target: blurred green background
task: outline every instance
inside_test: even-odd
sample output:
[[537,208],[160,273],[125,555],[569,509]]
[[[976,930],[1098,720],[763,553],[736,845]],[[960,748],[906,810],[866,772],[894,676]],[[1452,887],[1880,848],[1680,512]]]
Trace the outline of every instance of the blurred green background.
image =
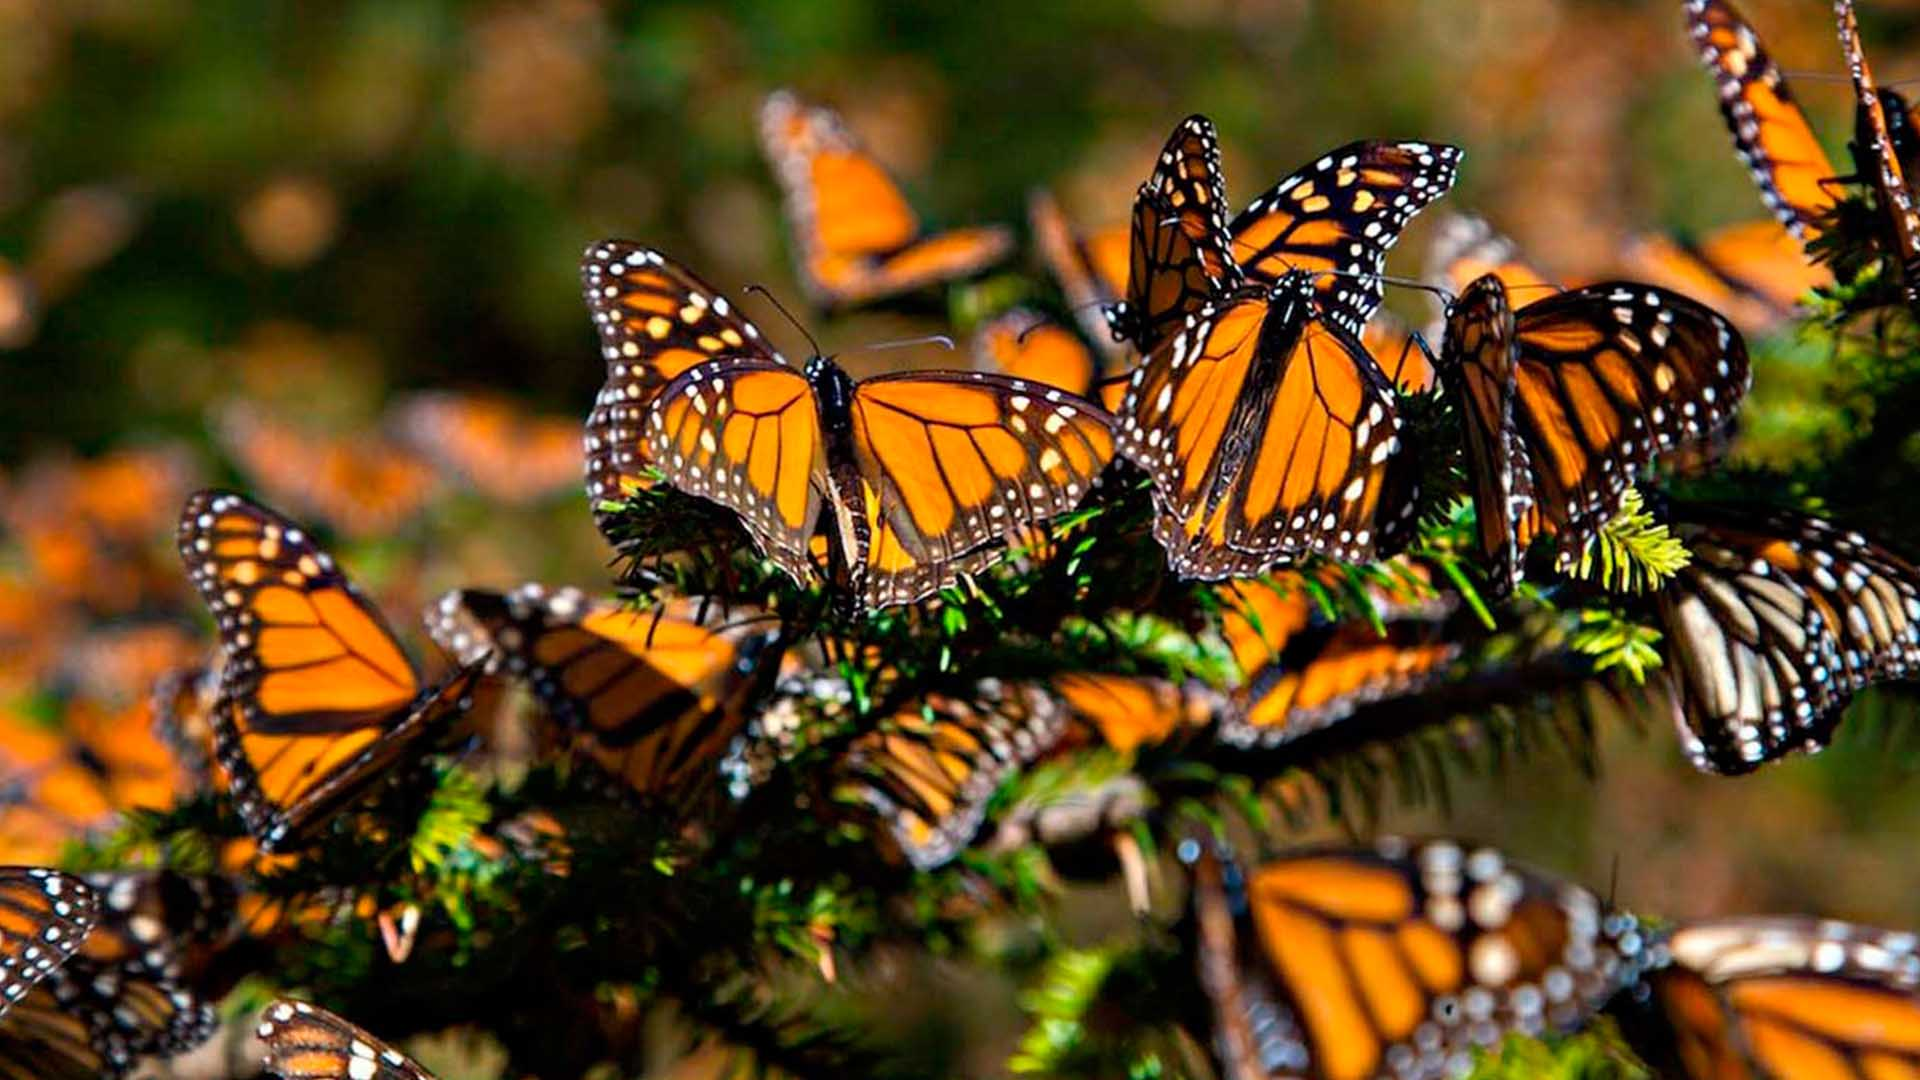
[[[235,399],[262,403],[305,430],[347,440],[379,427],[383,408],[406,390],[455,389],[504,393],[531,413],[583,418],[603,374],[576,277],[585,244],[615,234],[662,247],[724,287],[763,281],[798,308],[776,191],[755,143],[755,110],[765,92],[785,84],[839,108],[935,223],[1023,222],[1027,191],[1048,184],[1083,227],[1118,221],[1170,126],[1187,112],[1207,112],[1221,129],[1232,196],[1242,202],[1321,150],[1358,137],[1417,137],[1465,146],[1463,179],[1444,207],[1485,213],[1548,268],[1574,278],[1603,272],[1637,231],[1696,231],[1762,214],[1688,43],[1679,0],[1145,0],[1129,3],[667,2],[382,0],[0,0],[0,458],[11,501],[0,570],[30,593],[43,569],[20,539],[29,481],[52,462],[162,441],[183,446],[191,481],[247,484],[215,422]],[[1386,827],[1476,835],[1663,915],[1803,910],[1894,926],[1920,926],[1918,756],[1899,738],[1909,706],[1882,695],[1857,706],[1835,750],[1738,781],[1694,775],[1665,731],[1607,731],[1599,779],[1552,752],[1459,784],[1450,806],[1389,813]],[[343,541],[342,558],[403,612],[451,584],[605,580],[605,559],[577,487],[510,507],[453,492],[416,523]],[[1837,161],[1843,160],[1848,97],[1826,3],[1746,0]],[[1863,15],[1884,82],[1920,73],[1920,3],[1869,2]],[[946,326],[939,319],[862,315],[812,324],[829,350]],[[991,1072],[1018,1030],[1008,1007],[959,1016],[968,1067]],[[1397,271],[1416,275],[1430,222],[1420,221],[1395,257]],[[165,564],[171,504],[149,538]],[[1025,253],[1007,269],[1051,289]],[[1419,315],[1427,298],[1401,291],[1389,305]],[[799,343],[773,320],[762,320],[791,354]]]

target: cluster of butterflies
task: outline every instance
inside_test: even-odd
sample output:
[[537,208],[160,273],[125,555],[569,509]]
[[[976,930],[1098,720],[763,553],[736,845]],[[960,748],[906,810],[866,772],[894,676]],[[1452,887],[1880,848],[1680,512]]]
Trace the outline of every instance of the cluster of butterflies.
[[[1643,922],[1575,884],[1515,864],[1498,851],[1444,839],[1414,842],[1388,838],[1371,846],[1299,850],[1245,866],[1216,845],[1187,840],[1179,851],[1192,876],[1184,933],[1192,945],[1196,981],[1212,1008],[1214,1044],[1226,1078],[1431,1079],[1462,1074],[1513,1031],[1536,1035],[1577,1029],[1608,1010],[1638,1054],[1663,1074],[1707,1080],[1910,1075],[1920,1067],[1920,957],[1914,934],[1797,917],[1733,917],[1665,924]],[[42,868],[0,868],[0,1076],[60,1080],[115,1074],[130,1055],[171,1052],[205,1037],[212,1012],[177,985],[179,926],[160,939],[167,880],[151,875],[72,876]],[[267,1071],[286,1080],[432,1080],[419,1064],[350,1021],[304,1001],[279,1000],[262,1010],[255,1029]],[[72,1048],[100,1040],[104,1030],[122,1058],[86,1063]],[[128,1001],[110,1014],[85,1007],[103,984]],[[142,985],[138,997],[119,989],[127,981]]]
[[[1825,271],[1755,229],[1646,256],[1670,285],[1610,280],[1563,289],[1482,228],[1443,229],[1441,349],[1380,314],[1386,257],[1411,219],[1453,187],[1460,151],[1426,142],[1357,142],[1326,153],[1232,213],[1213,125],[1197,115],[1176,126],[1122,229],[1079,235],[1044,194],[1032,202],[1033,236],[1085,332],[1018,309],[982,328],[978,369],[852,377],[822,354],[795,368],[725,293],[655,249],[613,240],[588,248],[581,279],[607,368],[584,438],[587,493],[610,536],[624,500],[663,484],[731,511],[763,557],[802,586],[824,581],[857,610],[926,603],[1097,497],[1113,469],[1135,469],[1152,495],[1153,534],[1173,575],[1212,583],[1231,688],[1087,671],[916,696],[848,743],[826,780],[843,802],[871,809],[907,862],[935,868],[975,841],[995,792],[1013,772],[1090,742],[1123,751],[1187,738],[1268,751],[1433,684],[1461,655],[1448,603],[1379,596],[1384,628],[1327,620],[1311,603],[1315,556],[1351,562],[1393,559],[1414,536],[1417,458],[1399,419],[1404,396],[1442,393],[1457,406],[1483,562],[1496,597],[1520,584],[1537,539],[1565,566],[1580,555],[1647,471],[1724,439],[1751,381],[1743,327],[1779,318]],[[1793,920],[1705,923],[1652,933],[1577,888],[1511,869],[1495,854],[1438,844],[1294,856],[1244,872],[1211,850],[1193,856],[1197,953],[1232,1076],[1447,1075],[1473,1046],[1582,1020],[1609,999],[1656,1004],[1650,1058],[1679,1061],[1687,1076],[1803,1076],[1814,1060],[1920,1069],[1895,1026],[1912,1022],[1916,973],[1910,938]],[[523,683],[543,706],[548,751],[581,757],[623,790],[664,805],[715,781],[784,703],[821,697],[820,663],[774,612],[705,596],[673,597],[645,613],[568,588],[459,589],[429,608],[426,626],[453,663],[431,682],[307,527],[239,494],[208,491],[190,497],[178,522],[178,551],[221,636],[216,661],[165,680],[151,707],[184,770],[226,791],[250,835],[231,862],[290,856],[409,761],[470,724],[503,679]],[[1920,572],[1874,540],[1803,513],[1688,504],[1664,512],[1694,558],[1652,598],[1683,746],[1700,767],[1735,773],[1826,742],[1852,694],[1920,664]],[[229,902],[171,876],[82,881],[36,870],[0,892],[0,1033],[39,1054],[22,1076],[111,1075],[204,1037],[205,1012],[179,975]],[[801,280],[822,307],[871,303],[981,272],[1012,251],[1004,228],[926,232],[895,184],[830,111],[779,92],[764,104],[760,130],[794,225]],[[1811,243],[1837,206],[1831,170],[1751,28],[1719,0],[1688,0],[1687,11],[1739,145],[1793,244]],[[549,476],[559,440],[506,414],[423,398],[406,427],[477,483]],[[324,1010],[289,1001],[269,1008],[259,1030],[285,1077],[424,1077],[416,1065]],[[1913,218],[1903,170],[1913,120],[1894,94],[1874,89],[1844,0],[1836,6],[1860,98],[1862,176],[1885,213],[1888,261],[1908,274]],[[242,411],[224,426],[241,462],[313,461],[312,448]],[[284,497],[349,527],[358,519],[289,478]],[[367,488],[342,446],[335,493]]]

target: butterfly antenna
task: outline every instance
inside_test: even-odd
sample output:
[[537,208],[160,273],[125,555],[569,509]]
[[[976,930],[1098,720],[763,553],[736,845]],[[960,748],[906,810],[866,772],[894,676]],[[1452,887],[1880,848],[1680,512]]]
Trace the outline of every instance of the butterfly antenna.
[[952,339],[943,334],[933,334],[917,337],[886,342],[858,347],[851,352],[874,352],[933,344],[950,351],[956,348]]
[[1354,278],[1364,280],[1375,280],[1384,283],[1432,293],[1450,308],[1458,298],[1450,291],[1440,286],[1418,280],[1391,275],[1328,268],[1316,270],[1303,270],[1303,272],[1316,277],[1323,275]]
[[817,341],[807,329],[779,300],[770,290],[758,283],[746,285],[744,291],[749,294],[756,294],[765,298],[800,334],[808,343],[814,355],[824,355]]

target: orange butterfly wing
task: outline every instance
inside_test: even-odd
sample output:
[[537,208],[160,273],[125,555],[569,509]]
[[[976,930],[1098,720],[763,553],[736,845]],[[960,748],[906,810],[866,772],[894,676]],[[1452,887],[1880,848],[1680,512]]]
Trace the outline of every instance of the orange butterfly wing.
[[1015,308],[995,317],[979,329],[974,344],[976,367],[1015,378],[1061,389],[1084,397],[1092,392],[1100,369],[1093,353],[1074,333],[1028,309]]
[[237,808],[267,853],[311,827],[358,793],[450,714],[461,711],[475,673],[462,672],[416,706],[421,689],[417,675],[384,621],[300,526],[238,495],[208,491],[193,495],[182,514],[178,544],[184,564],[219,625],[225,653],[220,696],[213,718],[217,760],[230,781]]
[[1131,228],[1124,224],[1081,235],[1076,234],[1050,193],[1038,188],[1029,197],[1029,226],[1036,247],[1086,334],[1109,359],[1118,360],[1128,352],[1124,344],[1116,342],[1103,310],[1120,299],[1127,288],[1130,269]]
[[650,408],[666,385],[689,369],[722,356],[751,356],[781,361],[752,322],[734,308],[724,294],[655,249],[611,239],[588,247],[581,264],[583,291],[600,339],[607,375],[585,427],[586,486],[597,520],[605,524],[601,503],[621,500],[650,485],[647,422]]
[[1723,227],[1688,245],[1660,235],[1638,236],[1623,253],[1623,267],[1636,278],[1683,294],[1727,316],[1745,335],[1765,334],[1788,322],[1808,291],[1832,283],[1831,273],[1823,266],[1809,262],[1801,245],[1774,221],[1765,219]]
[[1534,535],[1531,465],[1513,420],[1518,357],[1516,323],[1499,278],[1490,274],[1470,284],[1450,310],[1441,366],[1442,375],[1462,405],[1466,446],[1482,556],[1489,562],[1489,584],[1497,597],[1507,594],[1519,580],[1522,558]]
[[1360,340],[1365,351],[1377,361],[1387,379],[1404,394],[1422,394],[1431,391],[1437,383],[1438,375],[1424,337],[1389,312],[1377,311],[1362,331]]
[[99,902],[93,891],[77,879],[48,868],[0,867],[0,1019],[6,1016],[8,1009],[79,950],[99,919]]
[[1121,410],[1120,450],[1154,478],[1155,531],[1178,574],[1208,579],[1250,576],[1311,551],[1360,562],[1373,557],[1382,510],[1388,468],[1398,446],[1394,393],[1363,347],[1343,330],[1314,316],[1311,280],[1302,273],[1273,295],[1248,296],[1203,309],[1193,326],[1170,339],[1137,369]]
[[1716,82],[1721,110],[1734,140],[1736,152],[1749,169],[1767,206],[1796,239],[1806,244],[1817,236],[1836,201],[1826,184],[1836,173],[1789,89],[1780,70],[1767,53],[1752,27],[1727,0],[1686,0],[1689,29],[1700,56]]
[[1078,507],[1114,455],[1112,420],[1102,410],[1065,391],[1000,375],[964,372],[921,371],[876,376],[859,382],[851,406],[853,455],[861,478],[872,536],[866,554],[865,599],[870,607],[914,601],[985,565],[1033,525]]
[[1195,114],[1177,126],[1162,151],[1153,174],[1136,194],[1130,230],[1128,276],[1124,302],[1109,308],[1106,316],[1114,334],[1146,354],[1214,297],[1238,286],[1243,281],[1225,226],[1226,198],[1216,131],[1209,120]]
[[406,447],[379,436],[309,433],[243,403],[224,410],[216,431],[242,471],[276,499],[354,536],[383,535],[419,514],[438,491],[434,468]]
[[1358,141],[1338,148],[1292,174],[1254,201],[1229,224],[1233,256],[1248,279],[1272,284],[1291,271],[1312,271],[1323,316],[1357,336],[1380,305],[1386,256],[1412,217],[1452,188],[1462,154],[1459,148],[1415,142]]
[[724,610],[697,600],[676,599],[649,613],[589,599],[577,590],[528,585],[507,594],[467,589],[444,595],[428,625],[436,641],[456,657],[525,680],[558,722],[611,774],[642,795],[668,795],[704,774],[716,777],[718,763],[747,723],[746,701],[760,682],[755,675],[779,635],[779,624],[757,610]]
[[1470,1067],[1475,1048],[1493,1049],[1509,1032],[1537,1035],[1582,1024],[1636,975],[1637,928],[1613,925],[1591,892],[1513,867],[1498,852],[1437,841],[1416,845],[1386,839],[1375,849],[1327,849],[1271,860],[1242,873],[1208,852],[1194,866],[1200,978],[1212,1002],[1225,1075],[1240,1077],[1292,1076],[1315,1080],[1368,1080],[1397,1075],[1447,1075]]
[[927,235],[893,179],[860,145],[834,111],[802,102],[788,91],[771,94],[761,108],[761,143],[785,194],[788,217],[796,233],[802,279],[814,299],[829,306],[866,302],[977,273],[1001,259],[1012,249],[1011,233],[999,226],[974,227]]
[[647,423],[649,456],[676,487],[733,509],[761,551],[798,582],[811,582],[817,574],[809,546],[824,500],[826,452],[813,390],[806,378],[774,357],[718,360],[693,368],[672,382],[653,404]]
[[269,1004],[262,1014],[255,1033],[267,1048],[264,1064],[268,1071],[285,1080],[434,1080],[420,1065],[352,1023],[328,1011],[306,1003],[283,999]]
[[1054,676],[1049,685],[1080,723],[1090,726],[1099,743],[1121,754],[1166,742],[1182,729],[1198,730],[1213,720],[1218,706],[1212,694],[1194,682],[1183,686],[1161,679],[1105,673],[1075,672]]
[[409,444],[445,474],[492,499],[516,504],[536,500],[577,483],[582,469],[581,430],[577,420],[527,414],[508,399],[484,395],[431,392],[413,395],[394,411]]

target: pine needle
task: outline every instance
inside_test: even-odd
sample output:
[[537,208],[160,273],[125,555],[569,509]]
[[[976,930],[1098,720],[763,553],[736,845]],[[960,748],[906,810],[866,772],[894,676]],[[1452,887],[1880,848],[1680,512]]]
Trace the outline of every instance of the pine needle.
[[1655,590],[1686,565],[1691,555],[1685,545],[1649,512],[1637,489],[1627,489],[1617,513],[1605,523],[1580,556],[1570,575],[1581,580],[1596,581],[1611,591],[1634,593]]

